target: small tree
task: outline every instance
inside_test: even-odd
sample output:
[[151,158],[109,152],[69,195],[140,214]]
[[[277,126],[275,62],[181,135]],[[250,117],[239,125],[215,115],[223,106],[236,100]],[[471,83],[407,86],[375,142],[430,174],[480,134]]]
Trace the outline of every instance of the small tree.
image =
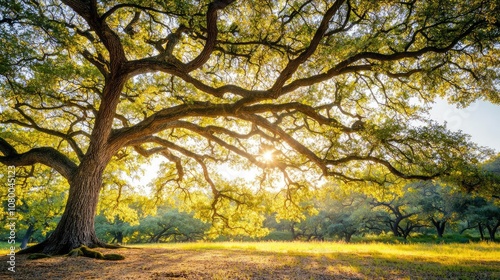
[[137,237],[135,241],[142,242],[156,243],[163,242],[196,241],[204,238],[205,232],[209,229],[209,225],[206,224],[199,220],[194,218],[191,214],[180,212],[178,210],[170,209],[160,209],[157,216],[148,216],[140,220],[140,224],[134,227],[134,235]]
[[372,220],[373,214],[367,196],[350,189],[346,186],[340,186],[337,184],[330,184],[327,186],[323,187],[321,194],[318,198],[317,206],[323,218],[323,228],[325,228],[326,234],[330,236],[336,236],[343,239],[349,243],[354,234],[360,234],[366,230],[366,225]]
[[95,222],[96,233],[101,240],[107,241],[111,243],[123,244],[125,240],[128,241],[128,237],[133,233],[133,228],[131,224],[122,220],[117,216],[111,221],[107,219],[104,215],[97,215]]
[[386,210],[386,214],[379,215],[379,219],[386,223],[392,232],[396,237],[402,237],[405,239],[409,236],[411,232],[418,228],[424,227],[427,225],[422,222],[420,215],[422,210],[417,203],[417,199],[418,194],[411,185],[407,185],[402,190],[386,195],[386,199],[380,199],[375,198],[372,203],[373,207],[380,207]]
[[330,208],[327,215],[329,219],[328,233],[331,235],[335,235],[342,238],[349,243],[353,235],[362,233],[366,230],[367,224],[374,220],[375,217],[370,204],[366,197],[359,197],[357,198],[352,198],[349,204],[345,204],[347,201],[338,201],[336,206]]
[[466,217],[469,226],[465,229],[476,227],[481,235],[481,237],[484,241],[484,229],[486,229],[488,233],[490,241],[495,241],[495,236],[497,231],[500,226],[500,207],[495,204],[493,200],[488,200],[484,198],[480,197],[475,197],[470,199],[468,203],[468,207],[466,213]]
[[423,183],[416,186],[420,195],[417,199],[417,203],[421,206],[423,216],[427,217],[435,228],[439,238],[442,238],[447,224],[455,222],[459,217],[459,215],[464,213],[466,208],[466,197],[463,193],[454,191],[449,187],[444,187],[440,185],[432,184],[427,184]]

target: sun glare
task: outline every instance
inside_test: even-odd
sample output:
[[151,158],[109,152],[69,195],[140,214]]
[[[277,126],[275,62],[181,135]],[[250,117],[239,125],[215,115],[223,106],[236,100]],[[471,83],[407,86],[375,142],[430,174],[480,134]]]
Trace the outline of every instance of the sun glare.
[[274,156],[273,155],[273,151],[271,150],[267,151],[265,151],[262,155],[262,157],[264,161],[265,162],[269,162],[273,161]]

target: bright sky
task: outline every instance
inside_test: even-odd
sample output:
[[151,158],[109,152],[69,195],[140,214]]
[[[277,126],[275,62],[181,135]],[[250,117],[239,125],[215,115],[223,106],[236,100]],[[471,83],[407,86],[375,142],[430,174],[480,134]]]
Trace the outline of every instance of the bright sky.
[[436,103],[430,113],[430,117],[442,124],[446,120],[449,130],[460,130],[472,136],[472,140],[480,145],[495,149],[497,153],[500,152],[500,105],[495,105],[488,102],[481,101],[477,102],[466,108],[462,109],[457,109],[455,105],[450,105],[445,101],[441,100]]

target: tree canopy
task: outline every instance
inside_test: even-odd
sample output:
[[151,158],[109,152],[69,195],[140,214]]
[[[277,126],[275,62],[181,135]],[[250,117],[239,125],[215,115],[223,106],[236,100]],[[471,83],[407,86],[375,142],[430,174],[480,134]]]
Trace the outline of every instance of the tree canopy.
[[[243,230],[263,222],[261,200],[274,199],[278,208],[302,207],[297,198],[309,196],[308,191],[321,176],[345,182],[373,182],[379,184],[405,179],[428,179],[455,175],[485,159],[491,152],[472,143],[467,135],[452,131],[429,120],[426,111],[435,98],[444,97],[462,107],[480,98],[499,103],[499,27],[500,3],[496,1],[364,1],[348,0],[326,1],[104,1],[39,1],[1,1],[0,38],[0,93],[2,98],[0,122],[0,162],[5,165],[26,166],[41,164],[53,169],[66,179],[70,189],[65,213],[45,252],[61,252],[81,244],[99,244],[94,234],[78,235],[72,240],[64,240],[62,232],[92,231],[99,192],[109,176],[120,177],[121,172],[133,171],[147,156],[160,155],[165,159],[155,190],[157,196],[180,190],[201,215],[229,228]],[[252,183],[222,176],[221,167],[230,166],[231,170],[255,172],[257,177]],[[88,211],[75,210],[82,203]],[[72,217],[79,221],[70,225]]]

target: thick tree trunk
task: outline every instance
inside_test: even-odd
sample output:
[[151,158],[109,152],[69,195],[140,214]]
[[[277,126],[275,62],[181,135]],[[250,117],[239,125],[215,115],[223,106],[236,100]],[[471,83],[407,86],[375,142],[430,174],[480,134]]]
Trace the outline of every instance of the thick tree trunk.
[[414,228],[413,224],[411,222],[407,222],[405,228],[400,227],[400,230],[402,234],[402,237],[406,240],[411,232]]
[[446,223],[446,221],[445,221],[443,222],[442,222],[440,227],[436,228],[438,229],[438,237],[441,238],[443,237],[445,229]]
[[84,168],[81,168],[70,183],[70,189],[68,199],[65,210],[54,232],[44,241],[34,246],[21,251],[18,253],[31,253],[42,252],[46,254],[53,255],[65,254],[75,248],[85,245],[89,247],[102,247],[107,245],[98,240],[95,232],[94,223],[99,195],[102,183],[102,174],[105,166],[94,161],[85,163]]
[[[110,56],[110,74],[103,89],[101,103],[90,138],[89,146],[85,155],[75,172],[68,180],[70,185],[69,194],[64,213],[54,232],[43,242],[34,246],[21,251],[19,253],[30,253],[41,252],[51,255],[65,254],[75,248],[85,245],[89,247],[114,247],[99,241],[95,232],[94,224],[99,196],[102,185],[102,179],[103,173],[113,154],[120,148],[120,144],[109,146],[109,139],[120,95],[127,78],[127,74],[123,73],[121,68],[122,64],[126,60],[123,51],[117,43],[118,37],[106,37]],[[107,27],[93,26],[99,32],[109,34]]]

